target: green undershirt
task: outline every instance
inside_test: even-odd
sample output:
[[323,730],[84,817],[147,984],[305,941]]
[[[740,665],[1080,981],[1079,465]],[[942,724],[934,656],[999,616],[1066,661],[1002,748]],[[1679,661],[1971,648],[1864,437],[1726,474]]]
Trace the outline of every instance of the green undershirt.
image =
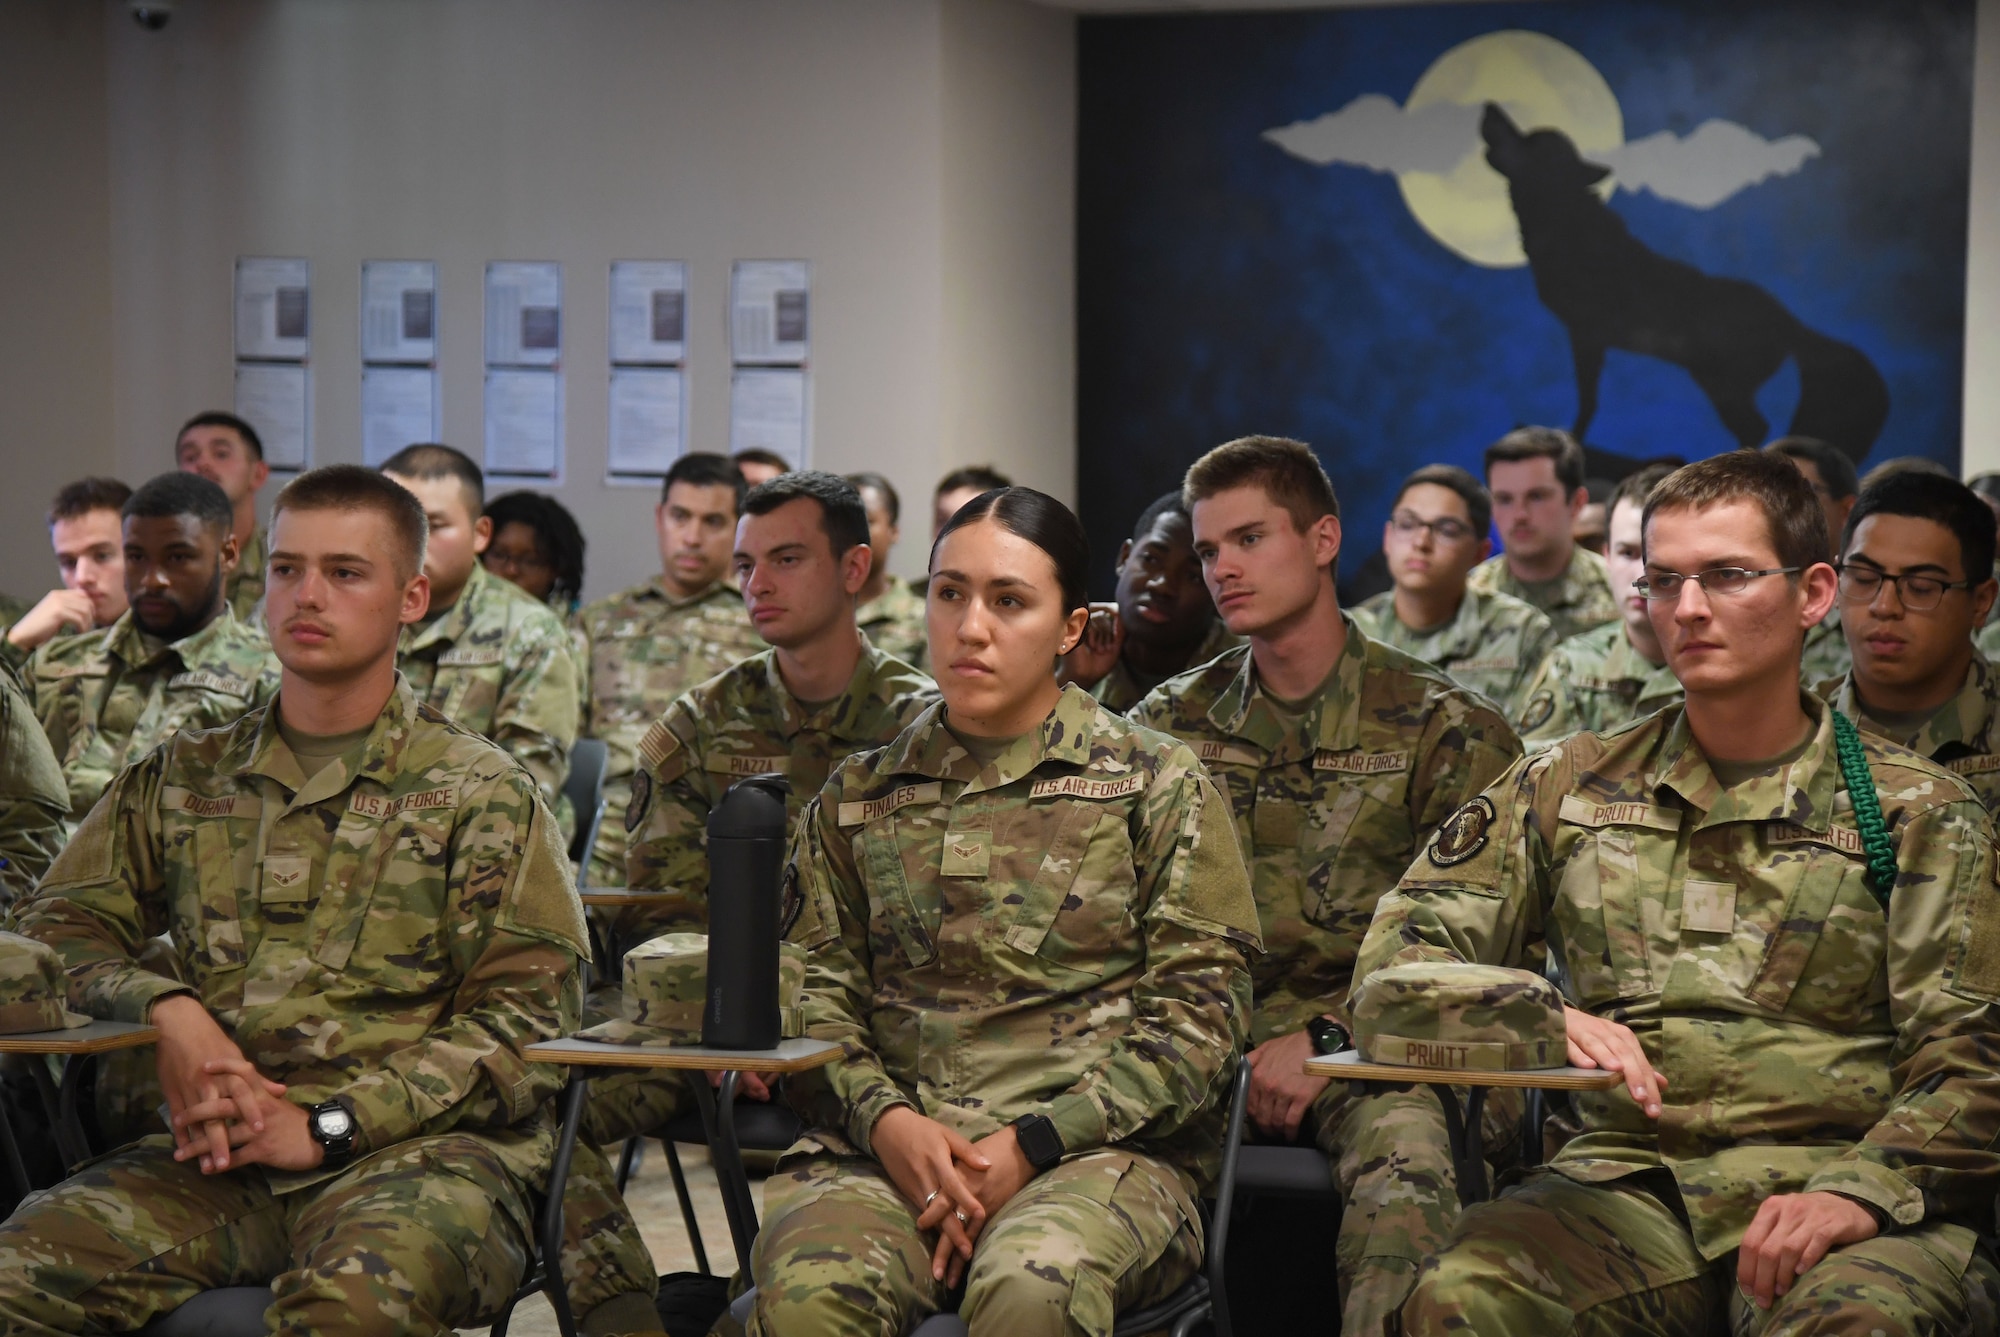
[[358,730],[332,735],[311,734],[296,729],[286,723],[281,714],[276,721],[280,736],[297,761],[305,777],[309,780],[329,765],[359,748],[372,732],[374,722]]

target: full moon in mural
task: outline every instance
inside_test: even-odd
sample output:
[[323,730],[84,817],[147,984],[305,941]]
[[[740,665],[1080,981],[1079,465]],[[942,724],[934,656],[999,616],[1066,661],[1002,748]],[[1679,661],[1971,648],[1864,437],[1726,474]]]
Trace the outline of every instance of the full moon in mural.
[[[1618,149],[1625,143],[1622,111],[1608,83],[1580,53],[1554,38],[1527,31],[1507,30],[1478,36],[1444,52],[1418,80],[1404,107],[1411,114],[1436,105],[1476,110],[1489,101],[1503,106],[1520,126],[1560,130],[1570,138],[1585,161]],[[1527,263],[1505,180],[1488,165],[1475,140],[1462,160],[1448,172],[1402,171],[1396,177],[1404,201],[1417,221],[1437,241],[1471,263],[1490,268],[1513,268]],[[1597,189],[1607,200],[1616,185],[1609,177]]]

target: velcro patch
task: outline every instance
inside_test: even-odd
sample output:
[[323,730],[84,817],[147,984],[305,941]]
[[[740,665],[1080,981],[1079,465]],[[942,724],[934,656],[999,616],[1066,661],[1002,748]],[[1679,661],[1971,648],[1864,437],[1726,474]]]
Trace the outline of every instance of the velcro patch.
[[1190,744],[1197,756],[1205,765],[1217,763],[1262,767],[1267,755],[1261,750],[1242,744],[1203,740]]
[[1681,824],[1680,814],[1674,810],[1638,802],[1624,802],[1598,805],[1572,794],[1563,796],[1559,810],[1559,820],[1584,827],[1635,826],[1666,832],[1678,832]]
[[838,822],[842,827],[866,824],[877,820],[905,806],[935,804],[942,800],[942,786],[939,781],[902,786],[879,798],[873,800],[841,803],[838,810]]
[[503,662],[503,651],[498,648],[454,647],[438,657],[437,663],[439,667],[477,667],[498,665]]
[[1037,781],[1031,787],[1030,798],[1057,797],[1069,797],[1092,800],[1110,800],[1141,792],[1146,786],[1146,778],[1143,774],[1136,773],[1113,780],[1097,780],[1084,776],[1073,776]]
[[1865,858],[1866,854],[1862,838],[1858,830],[1832,825],[1826,833],[1815,832],[1796,824],[1784,822],[1771,822],[1766,824],[1766,838],[1768,843],[1775,845],[1811,843],[1829,846],[1854,857]]
[[1683,926],[1687,931],[1702,933],[1730,933],[1734,930],[1737,887],[1732,883],[1689,878],[1683,882]]
[[171,676],[166,684],[169,690],[192,687],[240,697],[249,697],[250,687],[243,680],[202,670],[190,670]]
[[681,747],[680,739],[661,722],[655,721],[639,741],[638,752],[648,768],[656,768]]
[[1453,671],[1479,672],[1484,671],[1513,671],[1519,668],[1519,658],[1464,659],[1453,664]]
[[703,769],[709,772],[738,777],[747,777],[768,774],[787,774],[789,770],[790,756],[786,754],[760,756],[756,755],[712,754],[703,758]]
[[200,795],[179,787],[167,786],[162,789],[162,809],[168,811],[181,811],[200,818],[254,817],[261,812],[261,800],[253,795],[236,795],[216,797]]
[[1408,752],[1381,753],[1339,752],[1323,749],[1316,752],[1313,761],[1313,770],[1357,774],[1375,774],[1406,770],[1411,756]]
[[312,864],[311,856],[295,855],[290,856],[267,855],[264,860],[264,881],[259,900],[265,903],[302,903],[311,899],[311,887],[308,881]]
[[1989,773],[2000,769],[2000,754],[1983,754],[1960,757],[1945,763],[1947,769],[1958,775],[1972,775]]
[[385,820],[405,812],[453,808],[456,802],[456,788],[451,785],[390,798],[355,791],[350,797],[350,811],[377,820]]

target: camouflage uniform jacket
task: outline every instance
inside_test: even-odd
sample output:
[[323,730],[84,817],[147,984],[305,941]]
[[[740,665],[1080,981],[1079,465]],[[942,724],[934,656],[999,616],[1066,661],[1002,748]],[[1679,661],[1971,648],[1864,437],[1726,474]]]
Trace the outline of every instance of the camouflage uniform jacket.
[[906,1104],[976,1140],[1026,1112],[1048,1116],[1071,1155],[1118,1143],[1157,1155],[1205,1179],[1216,1163],[1233,1063],[1243,1044],[1251,993],[1243,953],[1258,946],[1256,915],[1239,849],[1220,797],[1189,749],[1113,714],[1072,686],[1042,724],[983,767],[952,738],[938,704],[884,749],[844,761],[805,815],[786,876],[790,937],[809,951],[804,1010],[808,1034],[844,1044],[843,1058],[792,1088],[811,1118],[866,1150],[875,1121],[890,1108]]
[[397,664],[418,696],[449,719],[499,745],[525,767],[553,805],[567,774],[569,752],[576,736],[580,707],[574,650],[569,631],[546,605],[476,565],[455,603],[427,627],[403,629]]
[[1802,657],[1801,682],[1807,686],[1845,674],[1851,669],[1851,651],[1844,634],[1839,606],[1837,602],[1821,622],[1807,631]]
[[1580,731],[1611,732],[1638,718],[1683,701],[1682,686],[1666,666],[1651,664],[1632,644],[1621,619],[1561,642],[1548,656],[1528,688],[1521,721],[1524,745],[1530,754]]
[[1901,869],[1887,916],[1872,891],[1825,704],[1803,698],[1817,729],[1799,760],[1724,791],[1676,707],[1606,736],[1583,733],[1517,766],[1447,823],[1381,907],[1361,953],[1360,971],[1419,960],[1527,964],[1540,942],[1565,972],[1570,1005],[1630,1026],[1666,1082],[1661,1118],[1649,1121],[1623,1088],[1575,1095],[1583,1130],[1550,1164],[1579,1182],[1607,1181],[1662,1165],[1677,1179],[1697,1248],[1711,1261],[1734,1249],[1765,1196],[1831,1190],[1870,1205],[1900,1227],[1939,1217],[1989,1230],[2000,1176],[2000,900],[1989,820],[1968,789],[1927,760],[1871,737],[1863,744]]
[[1453,619],[1426,632],[1406,628],[1394,610],[1394,589],[1378,594],[1351,611],[1355,621],[1371,637],[1438,668],[1460,686],[1480,693],[1497,705],[1512,723],[1521,721],[1529,682],[1558,641],[1548,617],[1526,602],[1506,594],[1465,591]]
[[64,820],[70,808],[68,790],[58,763],[26,697],[12,673],[0,667],[0,924],[11,906],[32,891],[64,843]]
[[590,668],[581,734],[605,741],[608,751],[604,790],[607,818],[600,831],[587,882],[590,886],[618,886],[624,876],[626,835],[622,820],[638,762],[637,743],[682,692],[766,647],[749,622],[738,590],[720,581],[692,597],[669,594],[662,578],[657,578],[585,607],[577,618]]
[[[1118,713],[1130,713],[1157,683],[1144,686],[1121,655],[1110,671],[1091,688],[1091,694],[1109,709]],[[1231,634],[1220,618],[1216,618],[1202,642],[1174,676],[1202,666],[1227,651],[1243,643],[1241,639]]]
[[1436,825],[1500,774],[1522,754],[1514,731],[1489,702],[1452,683],[1436,670],[1368,637],[1349,620],[1345,647],[1311,708],[1288,732],[1257,685],[1250,649],[1237,649],[1158,688],[1130,714],[1136,721],[1188,742],[1234,807],[1238,836],[1249,863],[1266,953],[1252,964],[1257,998],[1252,1043],[1298,1030],[1313,1016],[1344,1011],[1355,955],[1381,895],[1392,886]]
[[903,581],[891,578],[882,594],[857,608],[857,623],[873,644],[890,656],[914,667],[925,668],[928,656],[925,596]]
[[[1989,619],[1985,625],[1974,632],[1974,641],[1977,649],[1990,660],[2000,658],[2000,600],[1996,600],[1994,613],[1989,615]],[[2000,566],[1996,566],[1996,575],[2000,575]]]
[[262,618],[257,611],[265,595],[269,547],[267,529],[260,525],[254,529],[240,551],[238,564],[227,580],[225,597],[237,618],[253,626]]
[[677,698],[639,743],[643,769],[624,819],[630,842],[626,857],[627,887],[674,892],[672,905],[647,912],[648,937],[676,929],[706,932],[708,880],[705,834],[707,816],[731,784],[747,776],[777,773],[791,781],[786,807],[793,831],[807,803],[820,792],[835,765],[853,754],[885,746],[938,697],[932,680],[875,647],[866,644],[848,685],[839,697],[809,715],[783,684],[773,649],[747,659]]
[[[258,710],[224,729],[179,734],[119,776],[19,914],[21,932],[56,946],[69,972],[72,1006],[98,1018],[143,1022],[157,997],[191,989],[253,1064],[305,1105],[341,1096],[353,1103],[363,1153],[449,1130],[478,1136],[523,1178],[540,1178],[553,1147],[550,1101],[562,1085],[562,1070],[526,1060],[522,1047],[573,1031],[581,1017],[579,957],[587,950],[581,910],[548,809],[506,753],[419,703],[401,677],[360,753],[332,761],[308,781],[278,732],[274,709]],[[169,933],[187,984],[148,972],[133,958],[158,934]],[[340,1166],[305,1172],[265,1172],[281,1194],[339,1174]]]
[[1856,694],[1851,672],[1817,685],[1817,694],[1854,720],[1862,729],[1917,752],[1954,773],[1979,798],[1990,814],[2000,821],[2000,675],[1983,655],[1976,652],[1960,692],[1940,709],[1914,737],[1897,738],[1865,713]]
[[1550,619],[1558,642],[1619,617],[1618,603],[1611,589],[1608,568],[1603,557],[1577,545],[1563,574],[1553,582],[1531,585],[1516,578],[1506,564],[1504,554],[1489,559],[1473,569],[1468,580],[1468,589],[1482,593],[1504,593],[1531,603]]
[[176,642],[161,646],[142,633],[129,611],[103,630],[47,642],[32,655],[25,677],[33,693],[36,714],[61,766],[70,793],[70,820],[80,821],[122,769],[177,731],[209,729],[228,724],[271,699],[278,687],[278,666],[265,635],[240,621],[226,607],[210,624]]

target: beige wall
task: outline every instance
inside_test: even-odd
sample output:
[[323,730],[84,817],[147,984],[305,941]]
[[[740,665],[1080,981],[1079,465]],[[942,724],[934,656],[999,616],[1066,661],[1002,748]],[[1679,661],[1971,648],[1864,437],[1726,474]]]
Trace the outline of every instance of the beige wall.
[[2000,468],[2000,356],[2000,0],[1978,0],[1970,196],[1967,321],[1962,464],[1965,477]]

